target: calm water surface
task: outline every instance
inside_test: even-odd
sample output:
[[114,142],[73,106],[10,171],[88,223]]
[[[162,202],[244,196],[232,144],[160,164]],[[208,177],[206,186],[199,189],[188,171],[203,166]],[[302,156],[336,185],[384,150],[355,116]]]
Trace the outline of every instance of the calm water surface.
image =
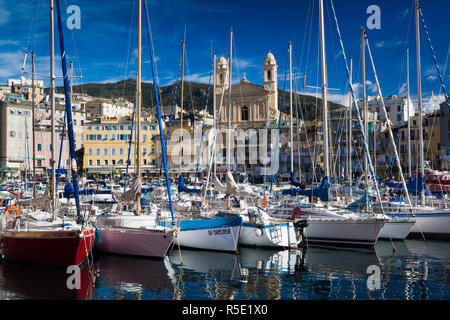
[[[300,250],[275,251],[263,249],[239,248],[239,254],[234,254],[188,250],[181,250],[181,259],[178,249],[174,248],[164,260],[151,260],[95,253],[93,265],[86,265],[81,272],[81,289],[69,290],[66,285],[68,275],[65,270],[28,266],[6,261],[0,261],[0,299],[97,299],[104,300],[127,299],[191,299],[220,300],[277,299],[339,299],[362,300],[372,299],[431,300],[450,299],[450,242],[436,241],[407,240],[395,243],[395,252],[390,241],[378,241],[374,249],[353,249],[313,246]],[[367,287],[368,276],[367,268],[374,265],[381,269],[380,289],[371,291]],[[95,277],[89,276],[96,273]]]

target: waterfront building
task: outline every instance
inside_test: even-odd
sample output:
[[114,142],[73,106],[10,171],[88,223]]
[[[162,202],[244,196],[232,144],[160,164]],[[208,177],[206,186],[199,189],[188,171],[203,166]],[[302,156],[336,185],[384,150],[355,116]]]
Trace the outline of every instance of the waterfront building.
[[[110,173],[117,170],[126,170],[132,122],[130,116],[126,117],[104,118],[94,119],[85,123],[84,128],[84,146],[83,167],[87,173]],[[159,131],[157,123],[148,115],[141,116],[141,123],[142,161],[141,165],[144,173],[152,171],[155,167],[157,158],[156,145],[155,143],[156,135]],[[131,146],[130,161],[129,172],[134,172],[135,160],[136,156],[135,151],[135,138],[136,132],[134,127],[133,134],[133,142]]]
[[130,116],[133,112],[133,104],[123,99],[111,99],[97,98],[92,100],[85,103],[86,110],[91,118],[96,118],[100,117],[107,118],[123,117]]
[[[10,92],[8,93],[15,93],[21,95],[25,101],[33,101],[32,88],[32,79],[29,79],[21,75],[20,79],[8,79],[8,85]],[[44,80],[34,80],[35,90],[35,94],[34,98],[36,103],[40,102],[44,96]]]
[[[384,98],[384,103],[388,117],[394,126],[407,122],[408,118],[408,111],[407,98],[403,96],[392,95]],[[367,99],[367,104],[369,112],[376,112],[377,116],[377,120],[382,121],[387,120],[382,109],[382,102],[380,96],[369,96]],[[415,111],[411,98],[409,101],[410,106],[409,111],[409,116],[414,116]],[[362,100],[359,100],[358,103],[360,110],[363,110],[363,104]]]
[[26,166],[28,154],[27,147],[31,158],[31,152],[32,142],[31,138],[32,130],[32,125],[31,104],[19,103],[4,101],[0,101],[0,168],[20,169]]
[[440,167],[439,169],[448,171],[450,168],[450,123],[449,108],[446,101],[443,101],[440,105],[440,120],[439,118],[440,126],[440,148],[439,153],[440,163]]

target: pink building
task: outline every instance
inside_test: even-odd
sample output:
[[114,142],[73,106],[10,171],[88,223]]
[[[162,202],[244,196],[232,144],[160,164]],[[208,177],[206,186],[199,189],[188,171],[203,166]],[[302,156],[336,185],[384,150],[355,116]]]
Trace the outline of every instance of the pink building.
[[[46,169],[51,169],[51,157],[52,153],[51,134],[51,120],[42,120],[36,127],[35,131],[36,159],[36,168],[39,168],[38,173],[44,173]],[[60,168],[65,169],[69,169],[70,164],[69,144],[67,131],[65,129],[63,149],[62,147],[61,163]],[[62,130],[62,125],[57,123],[55,126],[55,139],[56,143],[55,150],[55,168],[58,168]],[[32,157],[31,153],[29,157]]]

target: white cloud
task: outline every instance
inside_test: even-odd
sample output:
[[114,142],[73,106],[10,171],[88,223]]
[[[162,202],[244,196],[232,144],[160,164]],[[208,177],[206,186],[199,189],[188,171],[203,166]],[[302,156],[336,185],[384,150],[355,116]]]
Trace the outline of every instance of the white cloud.
[[404,45],[406,45],[406,41],[397,39],[393,39],[395,40],[375,42],[375,46],[378,48],[391,48],[398,47]]

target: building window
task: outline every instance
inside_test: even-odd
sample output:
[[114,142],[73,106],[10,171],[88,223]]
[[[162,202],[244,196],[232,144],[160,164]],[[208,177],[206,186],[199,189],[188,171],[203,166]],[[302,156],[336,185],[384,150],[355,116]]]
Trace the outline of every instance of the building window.
[[152,148],[151,154],[154,155],[155,153],[155,148]]
[[115,140],[115,134],[112,134],[111,136],[111,140]]
[[123,148],[120,148],[120,155],[123,155]]
[[92,155],[92,148],[89,148],[89,155]]
[[116,165],[116,161],[114,160],[112,160],[112,165]]
[[155,159],[152,159],[152,165],[155,165]]
[[42,167],[42,160],[37,160],[37,167]]
[[92,159],[89,160],[89,164],[91,167],[92,163]]
[[95,151],[97,151],[96,154],[99,155],[100,155],[100,148],[96,148],[98,149]]
[[100,165],[100,160],[98,158],[96,162],[99,167]]
[[249,119],[249,110],[247,106],[243,106],[241,109],[241,120],[244,121],[248,121]]
[[272,79],[271,74],[271,70],[267,70],[267,77],[268,81],[271,81],[271,77]]
[[111,153],[113,155],[117,154],[116,153],[116,149],[114,148],[112,148]]
[[108,160],[106,158],[104,161],[105,165],[108,165]]
[[108,155],[108,148],[104,148],[104,155]]
[[42,151],[42,144],[37,144],[37,151]]
[[143,153],[144,155],[147,154],[147,148],[143,148]]
[[10,137],[15,137],[16,135],[15,131],[10,131]]
[[147,165],[147,159],[143,159],[143,164],[146,165]]

